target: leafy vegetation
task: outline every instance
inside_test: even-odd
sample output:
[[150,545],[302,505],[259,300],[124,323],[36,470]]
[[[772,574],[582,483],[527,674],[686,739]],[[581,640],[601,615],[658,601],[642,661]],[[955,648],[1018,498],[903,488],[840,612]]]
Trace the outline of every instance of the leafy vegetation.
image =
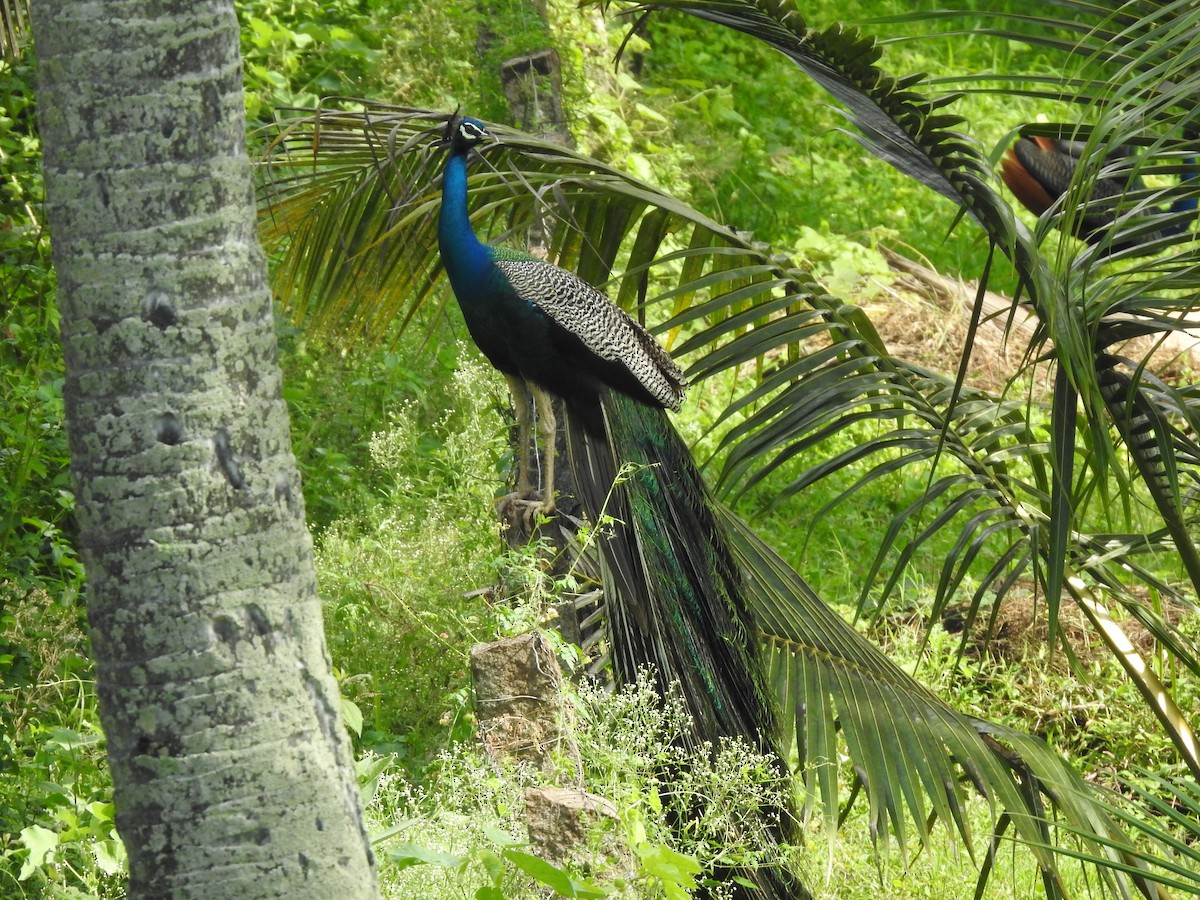
[[[764,865],[755,810],[772,806],[783,789],[770,760],[736,741],[697,756],[684,751],[677,742],[689,729],[679,700],[661,704],[648,678],[613,694],[601,685],[587,683],[573,695],[571,749],[577,748],[581,759],[572,759],[564,747],[557,766],[558,777],[610,800],[615,815],[602,818],[589,846],[579,848],[575,865],[590,872],[589,896],[605,896],[629,889],[652,896],[685,897],[715,860],[728,865]],[[417,790],[385,769],[377,781],[368,814],[384,830],[388,825],[405,841],[389,854],[400,866],[385,873],[385,893],[399,897],[474,896],[479,887],[504,883],[505,896],[528,896],[509,877],[524,874],[553,887],[554,882],[526,868],[499,870],[489,862],[497,849],[523,845],[509,835],[523,832],[524,790],[547,784],[547,773],[530,767],[485,761],[470,744],[460,743],[438,755],[429,787]],[[435,864],[443,871],[410,869],[412,859]],[[687,825],[682,833],[669,825],[686,813]]]
[[237,4],[242,31],[242,51],[246,98],[246,113],[250,124],[270,122],[289,107],[312,107],[326,97],[362,95],[379,52],[380,23],[360,10],[361,4],[344,0],[327,3],[305,0],[283,4],[265,0],[243,0]]
[[100,892],[118,884],[123,852],[114,835],[110,798],[79,595],[83,574],[72,547],[72,495],[66,470],[68,453],[62,406],[63,363],[57,339],[58,314],[53,302],[55,282],[42,214],[41,153],[33,121],[33,70],[26,60],[0,64],[0,315],[0,393],[5,398],[0,423],[0,776],[7,785],[0,803],[0,891],[7,895],[35,894],[52,885],[90,884]]
[[47,300],[53,296],[54,278],[50,264],[49,243],[41,218],[42,191],[40,147],[33,124],[33,67],[20,64],[0,69],[0,165],[4,166],[0,189],[0,246],[5,258],[4,278],[0,282],[0,309],[4,316],[0,339],[0,381],[5,399],[5,416],[0,422],[3,450],[0,461],[0,571],[20,589],[31,590],[51,584],[76,586],[79,574],[69,540],[72,501],[66,476],[67,444],[62,422],[61,390],[63,366],[57,343],[57,310]]
[[[1178,870],[1176,889],[1196,889],[1188,811],[1199,807],[1169,733],[1099,640],[1098,597],[1129,611],[1122,625],[1181,710],[1197,708],[1194,595],[1138,462],[1116,455],[1119,414],[1093,392],[1095,336],[1121,313],[1160,323],[1188,310],[1190,251],[1099,268],[1095,258],[1050,235],[1039,251],[1002,216],[1006,205],[981,189],[987,238],[964,220],[946,237],[961,207],[862,152],[825,93],[752,35],[700,24],[679,11],[653,17],[627,48],[621,70],[609,65],[624,33],[558,1],[546,28],[512,29],[512,47],[555,41],[563,59],[572,130],[590,157],[677,196],[689,228],[707,215],[712,225],[663,238],[662,260],[635,260],[631,239],[613,260],[617,273],[648,269],[651,295],[675,289],[667,328],[698,382],[681,427],[725,490],[771,544],[798,567],[822,596],[962,712],[1040,737],[1136,804],[1105,795],[1123,825],[1157,844]],[[634,859],[590,867],[552,867],[521,846],[522,793],[531,773],[498,769],[476,750],[465,655],[473,642],[543,624],[551,601],[572,585],[546,572],[535,553],[504,550],[490,507],[512,463],[503,383],[464,344],[453,306],[426,304],[401,333],[420,276],[392,259],[388,277],[402,304],[377,317],[376,343],[348,344],[280,320],[281,353],[331,643],[378,835],[385,887],[397,897],[599,895],[615,886],[635,896],[681,897],[723,853],[754,864],[754,841],[739,818],[753,799],[776,789],[743,747],[686,759],[674,744],[673,708],[650,704],[643,689],[607,695],[585,687],[575,699],[581,784],[613,800]],[[0,768],[12,789],[0,803],[0,890],[5,896],[120,896],[123,852],[113,824],[73,547],[49,240],[41,227],[39,149],[29,59],[0,63]],[[299,115],[323,96],[372,96],[413,106],[502,114],[496,85],[477,76],[475,4],[241,3],[248,113],[253,125]],[[862,276],[887,283],[880,245],[910,247],[938,268],[975,277],[987,271],[992,243],[1013,254],[993,265],[993,285],[1021,277],[1069,378],[1045,391],[1034,370],[1023,370],[997,395],[889,359],[862,312],[842,306],[879,297]],[[1075,119],[1061,100],[1062,39],[1089,41],[1048,27],[1028,40],[991,39],[1021,4],[977,4],[947,27],[907,18],[910,4],[888,1],[841,4],[839,18],[901,18],[869,27],[905,39],[887,46],[880,66],[889,72],[1021,73],[1002,93],[999,78],[949,85],[973,91],[956,109],[983,148],[1002,146],[1019,123]],[[901,821],[854,804],[837,839],[795,849],[798,865],[821,896],[961,897],[986,859],[963,852],[948,829],[904,845],[897,860],[879,826]],[[682,299],[721,300],[719,289],[688,285],[718,270],[727,249],[754,254],[757,240],[796,256],[818,281],[762,251],[796,293],[784,306],[810,329],[721,365],[706,356],[722,328],[743,339],[754,330],[724,324],[743,309],[691,315]],[[792,444],[766,393],[739,405],[744,386],[791,381],[812,392],[851,374],[864,380],[837,418],[785,419],[814,439]],[[1028,897],[1040,871],[1031,855],[999,853],[987,896]],[[1149,382],[1181,434],[1193,428],[1194,391]],[[497,233],[529,208],[502,176],[492,186]],[[500,173],[519,171],[538,186],[558,185],[557,158],[539,156],[541,170],[514,152]],[[1066,582],[1081,612],[1046,619],[1046,585]],[[1108,140],[1142,139],[1142,123],[1090,117]],[[986,803],[961,798],[970,833],[986,835],[994,824]],[[923,443],[921,455],[886,443],[894,421]],[[571,196],[571,209],[612,203],[597,186]],[[1176,126],[1175,99],[1148,107],[1164,131]],[[1062,863],[1063,890],[1081,894],[1089,876]],[[854,784],[855,766],[844,751],[831,761],[842,784]],[[562,240],[562,259],[599,266],[575,241]],[[755,284],[729,261],[726,292]],[[858,416],[863,396],[905,399]],[[1038,553],[1059,549],[1068,566],[1054,574]],[[673,802],[686,800],[687,827],[670,829]],[[1070,505],[1069,534],[1042,524]],[[1155,48],[1128,22],[1131,53]],[[1006,537],[1020,532],[1039,550],[1026,557]],[[637,298],[636,279],[614,282],[614,296]],[[686,775],[667,785],[657,773],[666,760]],[[993,519],[994,492],[1019,498]],[[1088,45],[1101,60],[1115,24]],[[780,438],[748,451],[745,434]],[[691,268],[680,260],[690,248],[708,261]],[[1084,82],[1083,97],[1104,94],[1103,82]],[[984,170],[988,156],[964,151],[968,164]],[[938,96],[939,81],[904,86]],[[1131,97],[1151,76],[1127,77]]]
[[321,536],[318,554],[331,648],[336,664],[345,674],[342,691],[364,710],[366,723],[360,737],[365,748],[394,753],[419,770],[449,733],[461,738],[470,734],[466,685],[467,651],[475,643],[492,639],[498,627],[497,618],[473,591],[486,591],[495,582],[500,543],[492,506],[498,466],[506,451],[506,433],[494,411],[503,381],[473,358],[465,357],[438,387],[443,396],[413,396],[381,412],[381,429],[370,436],[367,472],[379,473],[375,498],[355,514],[338,517]]

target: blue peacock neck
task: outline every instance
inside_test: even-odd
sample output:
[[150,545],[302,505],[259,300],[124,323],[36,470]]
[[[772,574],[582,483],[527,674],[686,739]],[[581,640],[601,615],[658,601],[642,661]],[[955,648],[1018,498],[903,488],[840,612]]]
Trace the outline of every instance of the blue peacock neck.
[[472,280],[483,277],[491,260],[489,249],[477,239],[470,222],[467,201],[467,151],[455,151],[449,156],[444,171],[438,230],[439,246],[445,268],[460,301],[474,292],[459,290],[460,286],[467,287]]

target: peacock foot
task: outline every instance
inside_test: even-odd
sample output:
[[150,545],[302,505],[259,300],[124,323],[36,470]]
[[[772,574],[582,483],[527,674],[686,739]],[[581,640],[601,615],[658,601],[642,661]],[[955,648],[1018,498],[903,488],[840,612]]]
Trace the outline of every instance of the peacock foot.
[[553,497],[548,500],[522,492],[514,492],[500,498],[496,504],[497,515],[505,521],[523,524],[525,532],[531,534],[541,518],[550,518],[556,507]]

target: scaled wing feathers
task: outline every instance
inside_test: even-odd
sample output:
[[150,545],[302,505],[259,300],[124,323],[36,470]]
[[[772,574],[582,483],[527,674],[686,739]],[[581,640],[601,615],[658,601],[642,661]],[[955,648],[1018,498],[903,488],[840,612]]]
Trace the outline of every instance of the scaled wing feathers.
[[535,306],[554,322],[579,338],[589,350],[605,360],[624,364],[650,394],[665,407],[677,411],[681,406],[685,387],[682,372],[670,356],[644,328],[602,293],[573,274],[541,260],[498,252],[495,262],[519,295]]

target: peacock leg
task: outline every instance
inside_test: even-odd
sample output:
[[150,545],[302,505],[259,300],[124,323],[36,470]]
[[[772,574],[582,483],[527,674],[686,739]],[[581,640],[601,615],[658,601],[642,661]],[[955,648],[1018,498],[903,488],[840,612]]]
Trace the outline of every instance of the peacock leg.
[[518,439],[518,474],[516,495],[511,499],[528,500],[534,497],[534,488],[531,476],[531,446],[530,442],[532,418],[526,382],[518,376],[505,373],[512,397],[517,421]]
[[[539,516],[549,516],[554,510],[553,475],[556,423],[551,399],[548,395],[516,376],[505,373],[511,391],[517,420],[518,440],[518,482],[516,491],[500,499],[497,504],[498,513],[506,520],[520,516],[527,532],[532,532]],[[540,500],[532,475],[532,406],[528,400],[531,392],[537,405],[539,436],[542,442],[546,468],[545,484]]]
[[529,385],[537,406],[538,418],[538,429],[545,467],[542,491],[542,500],[540,508],[537,512],[544,516],[548,516],[554,512],[556,505],[554,478],[557,426],[552,399],[550,395],[534,385]]

